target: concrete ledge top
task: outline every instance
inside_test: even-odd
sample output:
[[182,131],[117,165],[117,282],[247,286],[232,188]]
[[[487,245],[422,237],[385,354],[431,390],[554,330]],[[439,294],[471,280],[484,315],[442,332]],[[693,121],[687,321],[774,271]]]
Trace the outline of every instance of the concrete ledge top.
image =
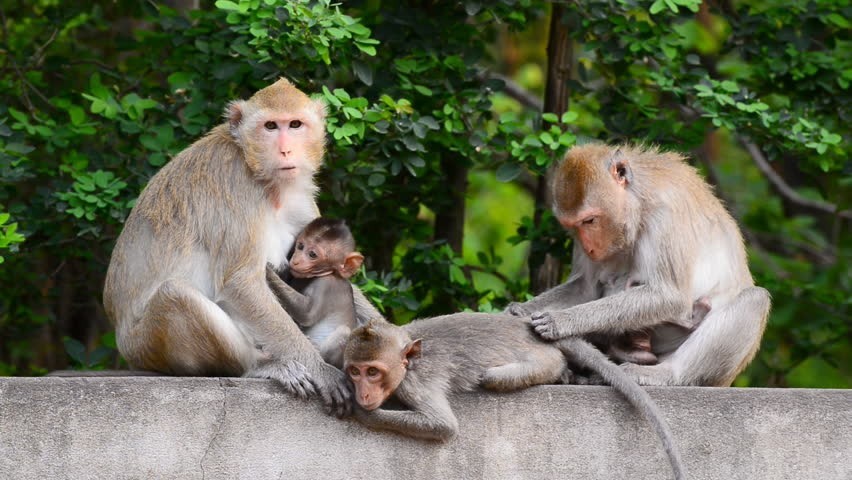
[[[514,393],[479,393],[456,396],[452,403],[460,423],[460,436],[447,443],[435,443],[367,429],[353,421],[326,416],[317,402],[303,402],[287,396],[272,381],[231,378],[132,377],[128,378],[0,378],[0,479],[86,478],[263,479],[554,479],[671,479],[669,464],[651,428],[609,387],[573,386],[541,386]],[[852,479],[852,390],[696,388],[692,387],[648,388],[674,431],[690,479]]]

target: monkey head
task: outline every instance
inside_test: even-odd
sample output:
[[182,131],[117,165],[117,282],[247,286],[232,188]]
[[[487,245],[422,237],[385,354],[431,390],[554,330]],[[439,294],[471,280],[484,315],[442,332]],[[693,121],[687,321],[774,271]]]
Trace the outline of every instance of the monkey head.
[[311,180],[321,165],[324,152],[326,106],[322,101],[311,99],[285,79],[281,79],[257,92],[248,100],[231,101],[225,112],[231,134],[243,150],[246,163],[255,178],[275,184],[302,179]]
[[348,279],[358,271],[362,264],[364,259],[363,255],[355,251],[355,243],[351,232],[343,220],[318,217],[304,227],[295,242],[295,249],[289,263],[290,271],[295,278],[312,278],[335,274],[342,278]]
[[582,246],[584,252],[592,260],[598,262],[606,260],[625,250],[632,245],[632,233],[638,228],[632,214],[634,201],[629,191],[633,181],[633,173],[626,154],[607,146],[590,144],[573,148],[566,155],[565,159],[557,166],[552,185],[555,216],[562,226],[566,228]]
[[380,321],[372,320],[366,324],[352,331],[344,349],[344,370],[351,380],[355,388],[355,397],[358,404],[365,410],[374,410],[382,405],[396,390],[404,379],[412,359],[419,357],[422,343],[420,339],[412,340],[400,327]]

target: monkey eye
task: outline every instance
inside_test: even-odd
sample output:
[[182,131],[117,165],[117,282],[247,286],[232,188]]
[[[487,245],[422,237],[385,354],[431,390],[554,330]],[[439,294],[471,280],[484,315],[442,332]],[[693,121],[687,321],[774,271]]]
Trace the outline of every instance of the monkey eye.
[[370,377],[375,377],[379,375],[380,371],[375,367],[369,367],[367,371],[367,375]]
[[318,256],[316,252],[312,250],[310,252],[309,250],[308,256],[312,259],[316,259]]
[[595,217],[590,217],[586,219],[584,219],[581,223],[584,225],[591,225],[594,223],[595,219]]
[[265,121],[264,127],[268,130],[274,130],[278,128],[278,126],[276,122],[272,121],[267,121],[266,123]]
[[290,128],[297,129],[301,127],[303,123],[299,120],[292,120],[291,122],[290,120],[289,126]]
[[301,251],[302,250],[304,250],[304,243],[300,242],[297,245],[297,249]]
[[360,372],[358,368],[354,366],[353,366],[349,368],[349,372],[350,376],[356,377],[360,375]]

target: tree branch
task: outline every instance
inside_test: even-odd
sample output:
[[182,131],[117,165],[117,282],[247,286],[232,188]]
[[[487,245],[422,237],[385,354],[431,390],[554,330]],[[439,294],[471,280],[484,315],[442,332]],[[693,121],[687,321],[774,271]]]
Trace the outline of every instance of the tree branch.
[[848,210],[839,211],[836,205],[830,203],[804,198],[791,187],[786,182],[778,173],[773,170],[760,148],[744,137],[738,137],[739,141],[746,149],[758,168],[778,192],[789,201],[799,206],[820,212],[839,216],[846,219],[852,219],[852,211]]
[[543,108],[543,101],[537,96],[527,90],[510,78],[502,74],[491,72],[485,72],[479,77],[483,80],[495,79],[504,82],[505,86],[504,93],[511,98],[517,101],[523,106],[532,110],[541,112]]

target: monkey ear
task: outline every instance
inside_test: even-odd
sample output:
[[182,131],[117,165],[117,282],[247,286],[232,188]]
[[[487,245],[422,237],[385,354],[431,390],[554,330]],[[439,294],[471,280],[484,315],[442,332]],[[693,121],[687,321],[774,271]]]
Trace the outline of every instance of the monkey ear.
[[345,278],[349,278],[355,274],[361,266],[364,259],[363,255],[358,252],[354,252],[347,255],[345,259],[343,264],[339,270],[340,275]]
[[633,178],[628,159],[622,154],[620,148],[611,156],[609,163],[609,171],[614,180],[621,186],[625,187],[632,182]]
[[324,121],[327,115],[327,108],[328,110],[327,104],[322,97],[316,97],[312,99],[312,106],[315,112],[318,116],[320,121]]
[[420,358],[422,351],[422,339],[416,339],[408,343],[407,343],[403,349],[403,355],[405,359],[409,360],[413,359]]
[[236,100],[231,102],[230,102],[225,111],[224,115],[227,119],[229,123],[230,129],[232,132],[241,124],[243,117],[243,110],[247,102],[243,100]]

